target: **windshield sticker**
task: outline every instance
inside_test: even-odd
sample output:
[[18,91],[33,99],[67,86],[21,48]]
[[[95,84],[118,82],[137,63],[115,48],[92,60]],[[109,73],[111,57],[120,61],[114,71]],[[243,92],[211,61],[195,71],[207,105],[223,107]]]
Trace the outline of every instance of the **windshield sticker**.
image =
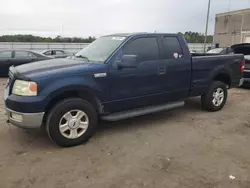
[[125,37],[112,37],[112,40],[121,40],[121,41],[125,39]]

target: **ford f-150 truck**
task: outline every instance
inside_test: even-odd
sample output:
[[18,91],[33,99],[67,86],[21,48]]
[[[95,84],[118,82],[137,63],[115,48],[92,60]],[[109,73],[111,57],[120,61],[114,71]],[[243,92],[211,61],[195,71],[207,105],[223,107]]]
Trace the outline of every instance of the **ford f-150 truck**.
[[243,55],[208,55],[190,54],[188,47],[183,37],[175,34],[138,33],[136,34],[116,34],[101,37],[70,58],[64,59],[56,59],[33,63],[9,68],[9,80],[5,90],[5,105],[9,123],[22,128],[45,128],[50,138],[59,145],[64,147],[77,145],[87,141],[97,128],[99,119],[114,121],[183,106],[185,99],[189,97],[200,96],[202,107],[210,111],[219,111],[227,101],[227,89],[241,85],[245,63]]

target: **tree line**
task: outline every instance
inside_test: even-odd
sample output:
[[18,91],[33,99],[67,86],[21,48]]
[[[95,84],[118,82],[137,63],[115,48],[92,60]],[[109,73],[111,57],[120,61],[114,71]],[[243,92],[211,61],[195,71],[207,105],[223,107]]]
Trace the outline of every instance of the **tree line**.
[[[88,43],[92,42],[97,38],[90,36],[88,38],[74,37],[64,37],[58,36],[54,38],[48,37],[44,37],[29,35],[2,35],[4,36],[0,36],[0,42],[48,42],[67,43]],[[188,31],[184,33],[178,32],[178,34],[182,35],[186,40],[189,43],[204,43],[205,36],[201,33]],[[213,41],[213,37],[212,35],[208,35],[207,37],[207,41],[208,43],[212,43]]]
[[[177,33],[183,36],[188,43],[204,43],[205,39],[205,35],[201,33],[188,31],[188,32],[183,33],[179,32]],[[213,43],[213,35],[207,35],[207,43]]]
[[72,37],[64,37],[58,36],[54,38],[48,37],[44,37],[29,35],[2,35],[4,36],[0,36],[0,42],[48,42],[46,43],[50,42],[65,43],[88,43],[92,42],[97,38],[89,36],[88,38]]

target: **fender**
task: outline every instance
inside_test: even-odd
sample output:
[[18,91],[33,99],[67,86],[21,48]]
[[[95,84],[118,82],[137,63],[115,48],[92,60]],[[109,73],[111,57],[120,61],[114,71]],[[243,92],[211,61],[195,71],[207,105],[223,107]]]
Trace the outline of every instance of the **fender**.
[[230,68],[223,65],[220,65],[216,67],[209,75],[209,83],[211,83],[217,75],[221,74],[225,74],[229,76],[230,80],[230,84],[232,82],[233,76],[233,72],[231,68],[230,70]]
[[100,85],[97,81],[93,79],[92,75],[90,75],[78,76],[80,75],[73,77],[66,77],[63,79],[56,79],[52,82],[44,84],[41,84],[47,86],[43,88],[42,89],[40,93],[41,96],[47,96],[44,100],[44,106],[51,102],[50,101],[66,92],[87,92],[90,94],[100,102],[106,98],[109,93],[107,92],[102,92],[105,91],[104,87]]

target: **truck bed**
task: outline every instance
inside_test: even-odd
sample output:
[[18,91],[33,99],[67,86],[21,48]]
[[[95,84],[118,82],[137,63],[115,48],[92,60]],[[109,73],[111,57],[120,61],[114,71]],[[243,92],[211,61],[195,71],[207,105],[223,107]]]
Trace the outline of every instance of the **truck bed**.
[[232,55],[219,55],[211,54],[207,55],[197,54],[194,55],[194,57],[192,53],[192,67],[191,88],[190,86],[191,94],[189,95],[194,96],[204,94],[204,92],[206,92],[209,85],[216,75],[221,74],[225,74],[229,75],[228,80],[229,78],[230,83],[229,87],[237,87],[242,76],[241,67],[242,61],[244,58],[244,56],[239,54],[239,55],[232,54]]
[[222,54],[217,53],[219,54],[211,53],[191,53],[192,58],[193,57],[197,57],[204,56],[202,57],[207,56],[217,56]]

